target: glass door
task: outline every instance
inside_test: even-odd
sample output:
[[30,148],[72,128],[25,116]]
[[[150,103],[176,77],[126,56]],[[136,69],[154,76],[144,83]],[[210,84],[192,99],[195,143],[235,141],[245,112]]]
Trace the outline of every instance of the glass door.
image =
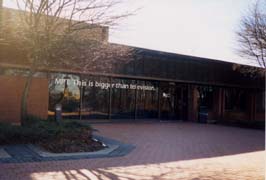
[[160,88],[160,119],[163,120],[186,120],[187,118],[187,95],[188,97],[187,89],[185,86],[181,85],[177,85],[176,83],[168,82],[163,82],[165,83],[161,83]]
[[160,116],[161,120],[176,120],[177,118],[177,113],[176,109],[177,104],[175,84],[173,83],[161,83],[160,100]]

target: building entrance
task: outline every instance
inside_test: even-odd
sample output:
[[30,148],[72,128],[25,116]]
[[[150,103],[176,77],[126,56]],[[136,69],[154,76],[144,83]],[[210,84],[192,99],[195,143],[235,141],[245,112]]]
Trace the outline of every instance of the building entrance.
[[188,97],[187,89],[186,87],[182,85],[178,85],[175,83],[163,82],[165,83],[161,83],[160,88],[160,105],[159,109],[160,113],[160,119],[163,120],[186,120],[187,118],[187,95]]
[[211,116],[210,112],[214,111],[213,110],[213,88],[208,86],[202,86],[198,87],[199,96],[198,101],[198,122],[205,123],[207,123],[208,120]]

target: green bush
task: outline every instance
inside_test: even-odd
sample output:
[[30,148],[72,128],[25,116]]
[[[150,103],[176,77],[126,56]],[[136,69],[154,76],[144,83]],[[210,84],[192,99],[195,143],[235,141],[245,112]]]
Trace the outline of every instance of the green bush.
[[7,144],[18,144],[31,143],[48,142],[52,140],[57,139],[61,137],[67,137],[71,138],[72,136],[76,137],[79,136],[86,131],[88,132],[88,136],[90,136],[93,130],[90,126],[86,124],[82,124],[79,122],[68,120],[63,120],[61,124],[57,124],[55,121],[47,120],[41,120],[37,118],[33,117],[32,117],[28,121],[26,126],[17,126],[9,124],[4,123],[0,123],[0,145]]

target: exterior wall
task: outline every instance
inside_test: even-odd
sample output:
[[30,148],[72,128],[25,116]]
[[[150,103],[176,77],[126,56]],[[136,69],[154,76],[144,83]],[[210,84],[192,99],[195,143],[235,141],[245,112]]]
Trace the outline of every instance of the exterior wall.
[[28,102],[28,106],[27,104],[29,114],[36,116],[37,116],[43,119],[47,119],[48,103],[49,99],[48,84],[48,80],[45,78],[34,78],[33,81],[33,83],[31,87]]
[[[21,17],[25,16],[24,12],[19,10],[11,9],[7,8],[3,8],[2,11],[2,19],[4,27],[4,31],[5,31],[7,36],[19,38],[15,35],[17,34],[17,29],[22,29],[24,28],[23,24],[25,22],[21,21]],[[76,33],[76,38],[92,40],[100,41],[106,43],[108,42],[108,38],[109,31],[108,27],[101,26],[95,25],[91,25],[90,28],[86,28],[77,32]],[[57,29],[56,33],[60,34],[67,28],[67,24],[70,22],[66,19],[63,18],[59,20],[61,24],[60,29]],[[84,23],[80,25],[84,26],[88,26],[88,24]]]
[[[11,76],[0,76],[0,85],[1,83],[0,92],[1,96],[0,97],[0,122],[6,122],[16,124],[20,124],[20,107],[22,93],[25,82],[25,77]],[[28,102],[28,106],[29,114],[37,116],[43,118],[47,118],[48,100],[48,80],[44,78],[34,78],[30,90]]]

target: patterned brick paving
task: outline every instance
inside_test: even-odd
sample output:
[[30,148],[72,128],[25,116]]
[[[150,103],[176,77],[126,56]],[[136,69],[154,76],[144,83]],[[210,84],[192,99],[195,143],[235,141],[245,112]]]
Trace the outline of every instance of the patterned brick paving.
[[42,162],[14,164],[0,164],[0,179],[43,179],[47,180],[52,179],[82,179],[105,180],[144,180],[159,179],[166,180],[170,179],[193,180],[204,179],[208,180],[212,179],[225,180],[255,180],[264,179],[265,151],[265,136],[263,131],[213,125],[185,123],[140,123],[138,124],[107,124],[95,125],[96,128],[100,130],[99,134],[127,143],[135,144],[136,148],[131,153],[123,157],[61,161]]

